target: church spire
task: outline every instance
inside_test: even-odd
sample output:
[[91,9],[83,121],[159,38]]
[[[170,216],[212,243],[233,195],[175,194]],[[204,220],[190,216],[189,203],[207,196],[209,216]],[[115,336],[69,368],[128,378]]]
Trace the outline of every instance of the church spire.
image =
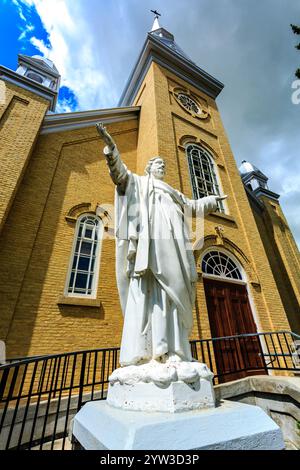
[[119,106],[127,106],[133,103],[140,86],[141,82],[144,78],[152,62],[155,62],[170,70],[182,78],[184,76],[187,81],[203,91],[215,99],[222,89],[224,85],[213,77],[197,66],[190,58],[179,46],[176,42],[173,34],[160,25],[160,14],[155,10],[150,10],[154,15],[154,20],[152,28],[148,34],[142,50],[128,80],[119,102]]
[[159,23],[159,17],[162,15],[156,10],[149,10],[155,15],[153,25],[151,31],[151,32],[155,31],[159,29],[161,29],[161,27]]

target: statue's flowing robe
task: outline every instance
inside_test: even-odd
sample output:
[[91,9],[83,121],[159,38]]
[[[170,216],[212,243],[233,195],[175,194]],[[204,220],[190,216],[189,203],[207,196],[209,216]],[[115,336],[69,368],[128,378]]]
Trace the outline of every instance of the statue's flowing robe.
[[217,207],[216,196],[210,196],[197,200],[190,200],[178,191],[151,175],[139,176],[127,171],[126,194],[119,194],[117,188],[115,197],[116,219],[116,265],[117,281],[124,321],[120,358],[120,365],[128,365],[157,358],[167,353],[177,355],[184,360],[192,360],[189,339],[193,321],[192,311],[195,300],[195,286],[197,275],[193,252],[189,245],[189,233],[183,219],[184,206],[188,206],[202,218],[207,212],[215,211]]

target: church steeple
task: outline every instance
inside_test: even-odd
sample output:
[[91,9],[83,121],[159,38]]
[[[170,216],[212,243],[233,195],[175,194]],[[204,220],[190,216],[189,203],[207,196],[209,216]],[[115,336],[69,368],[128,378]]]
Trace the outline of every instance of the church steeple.
[[160,29],[159,18],[159,16],[162,16],[155,10],[156,11],[151,10],[151,12],[155,14],[155,16],[153,24],[151,31],[152,32],[156,30]]
[[132,104],[138,92],[140,86],[150,66],[154,62],[180,77],[188,83],[194,86],[214,99],[218,96],[224,86],[222,83],[197,66],[183,50],[179,46],[176,42],[173,34],[161,26],[159,19],[160,14],[156,11],[152,11],[155,15],[153,25],[151,30],[148,34],[140,55],[129,78],[119,102],[119,106],[128,106]]
[[160,26],[158,17],[155,17],[151,32],[148,34],[150,34],[160,40],[162,44],[163,44],[170,48],[170,49],[183,57],[193,63],[189,56],[181,49],[175,41],[174,35],[171,33],[166,29]]

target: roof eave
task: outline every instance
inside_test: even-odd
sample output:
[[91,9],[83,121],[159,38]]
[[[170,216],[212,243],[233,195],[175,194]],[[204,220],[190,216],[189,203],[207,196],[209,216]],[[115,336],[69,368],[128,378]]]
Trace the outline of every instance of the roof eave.
[[125,107],[123,108],[113,108],[96,110],[82,111],[69,113],[53,114],[49,114],[45,116],[40,133],[41,135],[80,129],[93,126],[100,121],[106,125],[112,123],[138,119],[140,110],[140,107]]
[[260,187],[258,187],[252,192],[254,193],[256,197],[265,196],[276,201],[280,198],[280,195],[268,189]]
[[[54,78],[58,78],[60,75],[57,69],[55,70],[49,66],[45,63],[43,63],[40,59],[39,68],[43,69],[46,73],[50,75]],[[18,63],[23,62],[33,66],[33,67],[37,67],[35,60],[28,56],[22,54],[18,54]]]

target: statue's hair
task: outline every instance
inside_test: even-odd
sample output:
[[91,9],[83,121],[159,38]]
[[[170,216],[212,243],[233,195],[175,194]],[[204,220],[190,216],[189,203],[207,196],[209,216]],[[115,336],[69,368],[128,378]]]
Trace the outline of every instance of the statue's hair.
[[163,158],[159,156],[154,156],[156,157],[151,158],[148,162],[145,168],[145,172],[146,174],[150,174],[151,168],[154,161],[159,158]]

